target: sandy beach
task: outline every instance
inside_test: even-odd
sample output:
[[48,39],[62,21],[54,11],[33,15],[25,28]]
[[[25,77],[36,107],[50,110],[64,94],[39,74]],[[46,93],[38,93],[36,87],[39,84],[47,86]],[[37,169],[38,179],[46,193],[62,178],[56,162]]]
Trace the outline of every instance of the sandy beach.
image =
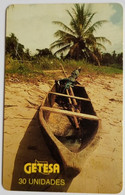
[[[3,185],[5,189],[10,190],[47,191],[61,191],[85,193],[119,193],[122,189],[122,162],[123,158],[122,154],[123,140],[123,129],[122,125],[123,115],[122,108],[123,110],[123,81],[122,75],[115,75],[114,77],[104,76],[98,76],[96,77],[87,75],[85,78],[80,77],[79,82],[84,85],[89,96],[92,102],[97,115],[101,120],[101,127],[97,133],[98,141],[96,146],[86,159],[81,159],[83,164],[82,171],[74,178],[70,179],[66,178],[65,180],[67,184],[61,187],[60,186],[52,187],[53,186],[18,185],[18,179],[21,178],[26,177],[23,172],[23,165],[27,162],[33,162],[35,159],[40,160],[46,160],[50,162],[56,162],[46,144],[43,136],[41,133],[40,125],[38,121],[38,109],[40,105],[51,86],[54,81],[50,81],[49,83],[43,82],[38,82],[37,84],[25,82],[21,82],[18,80],[11,79],[5,82],[5,98],[4,121],[3,169]],[[51,177],[56,177],[56,175],[52,175]]]

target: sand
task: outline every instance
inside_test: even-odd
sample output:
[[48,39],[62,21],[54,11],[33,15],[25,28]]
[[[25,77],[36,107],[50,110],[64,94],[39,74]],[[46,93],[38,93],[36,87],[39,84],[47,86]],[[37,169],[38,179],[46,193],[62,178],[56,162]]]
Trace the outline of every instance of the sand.
[[[98,116],[101,120],[101,127],[98,133],[98,141],[97,145],[91,153],[85,159],[81,159],[83,164],[82,171],[74,178],[66,179],[67,185],[54,187],[50,186],[38,186],[18,185],[18,179],[28,177],[23,172],[23,165],[27,162],[33,162],[36,160],[47,160],[51,162],[56,162],[51,153],[41,133],[40,125],[38,121],[38,109],[41,102],[49,90],[51,85],[44,82],[40,82],[36,84],[20,82],[19,80],[10,80],[5,82],[5,99],[4,122],[4,141],[3,164],[3,185],[6,190],[15,190],[48,191],[61,191],[87,193],[119,193],[122,189],[122,163],[123,131],[122,125],[123,115],[122,111],[123,105],[123,90],[122,75],[118,75],[113,77],[104,76],[92,77],[88,75],[84,79],[80,77],[79,81],[84,85],[89,96],[92,101],[95,110]],[[53,178],[57,176],[53,176]],[[61,175],[57,177],[61,177]]]

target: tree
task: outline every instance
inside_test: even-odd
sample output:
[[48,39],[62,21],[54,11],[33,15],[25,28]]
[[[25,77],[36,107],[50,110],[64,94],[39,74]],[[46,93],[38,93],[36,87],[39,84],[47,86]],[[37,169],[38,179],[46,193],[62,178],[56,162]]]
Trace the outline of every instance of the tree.
[[122,68],[123,68],[123,53],[119,53],[117,56],[117,60],[116,58],[118,65],[119,63],[119,67]]
[[103,53],[102,56],[102,64],[107,66],[112,64],[113,63],[112,60],[112,55],[109,53]]
[[47,48],[43,49],[35,49],[39,52],[38,53],[36,56],[40,57],[44,56],[51,57],[53,56],[51,51]]
[[25,53],[24,58],[27,60],[31,60],[30,51],[28,48],[25,50]]
[[5,48],[6,54],[10,54],[13,58],[21,59],[23,57],[24,53],[23,49],[24,51],[24,45],[23,45],[19,43],[17,38],[14,33],[11,33],[11,35],[7,37],[6,38],[6,44]]
[[93,18],[96,13],[92,13],[89,7],[85,9],[85,4],[79,5],[81,4],[75,4],[71,12],[67,10],[67,12],[69,15],[71,19],[69,26],[68,26],[63,23],[59,21],[53,21],[53,23],[58,25],[63,29],[56,32],[55,33],[55,37],[59,38],[54,42],[51,45],[51,49],[58,48],[60,48],[54,54],[63,53],[67,51],[68,51],[68,53],[66,57],[69,58],[76,59],[76,60],[85,58],[85,59],[93,61],[96,61],[97,64],[100,65],[100,61],[99,59],[101,55],[101,49],[105,49],[104,45],[102,45],[106,42],[111,43],[109,40],[104,37],[95,37],[94,32],[106,22],[108,21],[104,20],[101,20],[94,23],[92,23]]

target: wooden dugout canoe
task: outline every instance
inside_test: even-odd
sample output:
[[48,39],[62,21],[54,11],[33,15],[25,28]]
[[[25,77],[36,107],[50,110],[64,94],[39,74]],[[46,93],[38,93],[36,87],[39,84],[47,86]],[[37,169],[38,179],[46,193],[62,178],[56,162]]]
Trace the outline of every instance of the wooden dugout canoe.
[[[83,156],[83,152],[86,157],[85,150],[87,153],[89,143],[91,143],[93,139],[96,134],[99,127],[100,120],[97,116],[95,111],[84,87],[80,85],[77,85],[72,88],[73,92],[73,95],[67,92],[66,91],[62,93],[59,88],[58,84],[54,84],[41,105],[39,111],[39,119],[42,126],[42,131],[45,137],[45,139],[52,152],[55,156],[57,160],[64,168],[67,175],[70,176],[74,174],[74,176],[78,174],[81,169],[80,160]],[[78,129],[76,126],[78,122]],[[74,122],[76,118],[76,123]],[[76,101],[76,105],[74,105]]]

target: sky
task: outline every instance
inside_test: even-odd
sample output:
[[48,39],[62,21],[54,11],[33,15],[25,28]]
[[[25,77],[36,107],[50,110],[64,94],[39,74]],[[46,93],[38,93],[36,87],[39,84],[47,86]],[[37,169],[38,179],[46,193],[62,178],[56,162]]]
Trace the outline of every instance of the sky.
[[[31,54],[37,53],[36,49],[42,49],[49,48],[51,43],[55,41],[54,33],[61,28],[59,26],[52,23],[54,21],[60,21],[68,25],[70,21],[70,17],[66,11],[67,10],[71,11],[74,4],[30,4],[20,5],[9,6],[6,11],[6,36],[10,36],[11,33],[14,33],[20,43],[24,45],[25,49],[29,48]],[[117,54],[123,51],[123,9],[121,5],[116,3],[96,3],[91,5],[92,12],[96,12],[95,17],[94,15],[93,22],[101,20],[105,20],[109,21],[100,28],[95,32],[95,36],[103,36],[110,40],[112,44],[105,44],[106,50],[105,52],[112,52],[115,50]]]

